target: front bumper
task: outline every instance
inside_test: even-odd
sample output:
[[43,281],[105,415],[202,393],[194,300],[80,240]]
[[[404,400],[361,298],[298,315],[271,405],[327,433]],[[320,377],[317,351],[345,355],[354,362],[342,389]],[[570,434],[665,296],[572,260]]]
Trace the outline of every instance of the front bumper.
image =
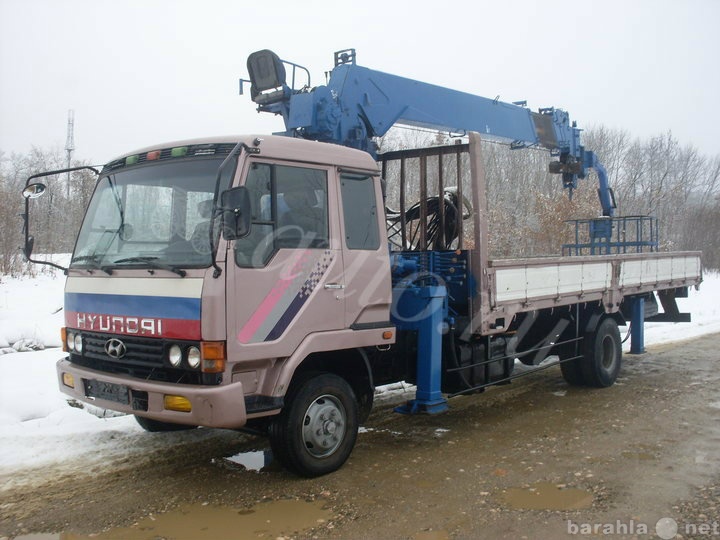
[[[160,421],[210,427],[236,429],[245,425],[247,420],[243,388],[240,382],[217,386],[202,386],[179,384],[171,384],[140,380],[126,376],[107,373],[77,366],[66,359],[58,360],[57,367],[58,383],[61,391],[75,399],[100,407],[130,414],[134,414]],[[128,389],[131,396],[143,394],[143,405],[138,407],[137,400],[131,399],[126,403],[86,395],[86,381],[96,381],[113,384]],[[182,412],[164,409],[165,395],[182,396],[188,399],[192,407],[190,412]],[[74,380],[74,387],[67,386],[63,381],[63,373],[70,374]],[[146,405],[144,393],[147,394]]]

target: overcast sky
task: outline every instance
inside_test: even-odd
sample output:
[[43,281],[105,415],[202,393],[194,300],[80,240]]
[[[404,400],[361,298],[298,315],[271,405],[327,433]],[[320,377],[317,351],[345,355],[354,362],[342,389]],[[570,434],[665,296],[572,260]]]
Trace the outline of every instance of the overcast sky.
[[554,106],[567,110],[581,128],[602,124],[643,138],[670,131],[684,144],[693,144],[708,156],[720,153],[720,0],[545,0],[403,1],[223,0],[0,0],[0,151],[26,152],[33,146],[62,149],[65,145],[68,109],[75,110],[75,157],[99,163],[146,145],[187,138],[240,133],[268,133],[283,129],[281,118],[257,114],[249,96],[239,96],[237,79],[247,75],[245,63],[250,52],[269,47],[283,58],[308,67],[315,86],[324,83],[324,72],[332,67],[333,51],[356,47],[359,65],[505,101],[527,100],[531,108]]

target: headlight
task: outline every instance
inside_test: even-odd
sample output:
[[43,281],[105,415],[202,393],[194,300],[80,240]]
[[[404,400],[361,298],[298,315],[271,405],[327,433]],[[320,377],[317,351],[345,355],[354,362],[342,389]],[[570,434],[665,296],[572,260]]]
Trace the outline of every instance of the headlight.
[[69,351],[71,351],[71,352],[75,350],[75,334],[70,332],[68,332],[66,338],[66,344]]
[[77,353],[82,353],[83,347],[82,338],[81,334],[75,334],[74,339],[74,348]]
[[182,352],[181,348],[177,345],[172,345],[169,350],[168,357],[170,362],[173,367],[178,367],[182,360]]
[[200,366],[201,358],[200,350],[196,347],[193,346],[188,349],[188,363],[191,368],[195,369]]

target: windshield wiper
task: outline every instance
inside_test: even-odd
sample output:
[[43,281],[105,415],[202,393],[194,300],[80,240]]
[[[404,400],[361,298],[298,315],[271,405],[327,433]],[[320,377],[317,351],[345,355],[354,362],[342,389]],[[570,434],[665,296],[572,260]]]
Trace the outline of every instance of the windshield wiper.
[[99,262],[102,258],[102,256],[95,254],[90,255],[85,255],[76,257],[71,260],[70,264],[71,266],[75,263],[80,262],[86,262],[90,263],[90,268],[86,268],[89,272],[93,269],[100,270],[108,275],[112,275],[112,270],[108,267],[100,264]]
[[137,256],[135,257],[129,257],[116,260],[113,264],[132,263],[141,263],[156,269],[161,269],[173,272],[181,277],[186,277],[186,271],[174,266],[161,263],[155,260],[159,258],[155,256]]

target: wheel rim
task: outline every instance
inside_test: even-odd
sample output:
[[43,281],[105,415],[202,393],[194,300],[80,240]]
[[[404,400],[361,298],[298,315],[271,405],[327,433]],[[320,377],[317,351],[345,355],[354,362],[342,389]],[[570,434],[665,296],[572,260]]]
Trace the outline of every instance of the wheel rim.
[[335,396],[323,395],[314,400],[308,408],[304,416],[302,432],[304,445],[309,454],[317,458],[328,457],[336,451],[342,442],[346,431],[346,416],[345,409],[342,404]]
[[609,371],[613,366],[615,362],[616,358],[616,352],[615,345],[614,341],[611,336],[605,336],[602,342],[602,353],[601,364],[604,369]]

